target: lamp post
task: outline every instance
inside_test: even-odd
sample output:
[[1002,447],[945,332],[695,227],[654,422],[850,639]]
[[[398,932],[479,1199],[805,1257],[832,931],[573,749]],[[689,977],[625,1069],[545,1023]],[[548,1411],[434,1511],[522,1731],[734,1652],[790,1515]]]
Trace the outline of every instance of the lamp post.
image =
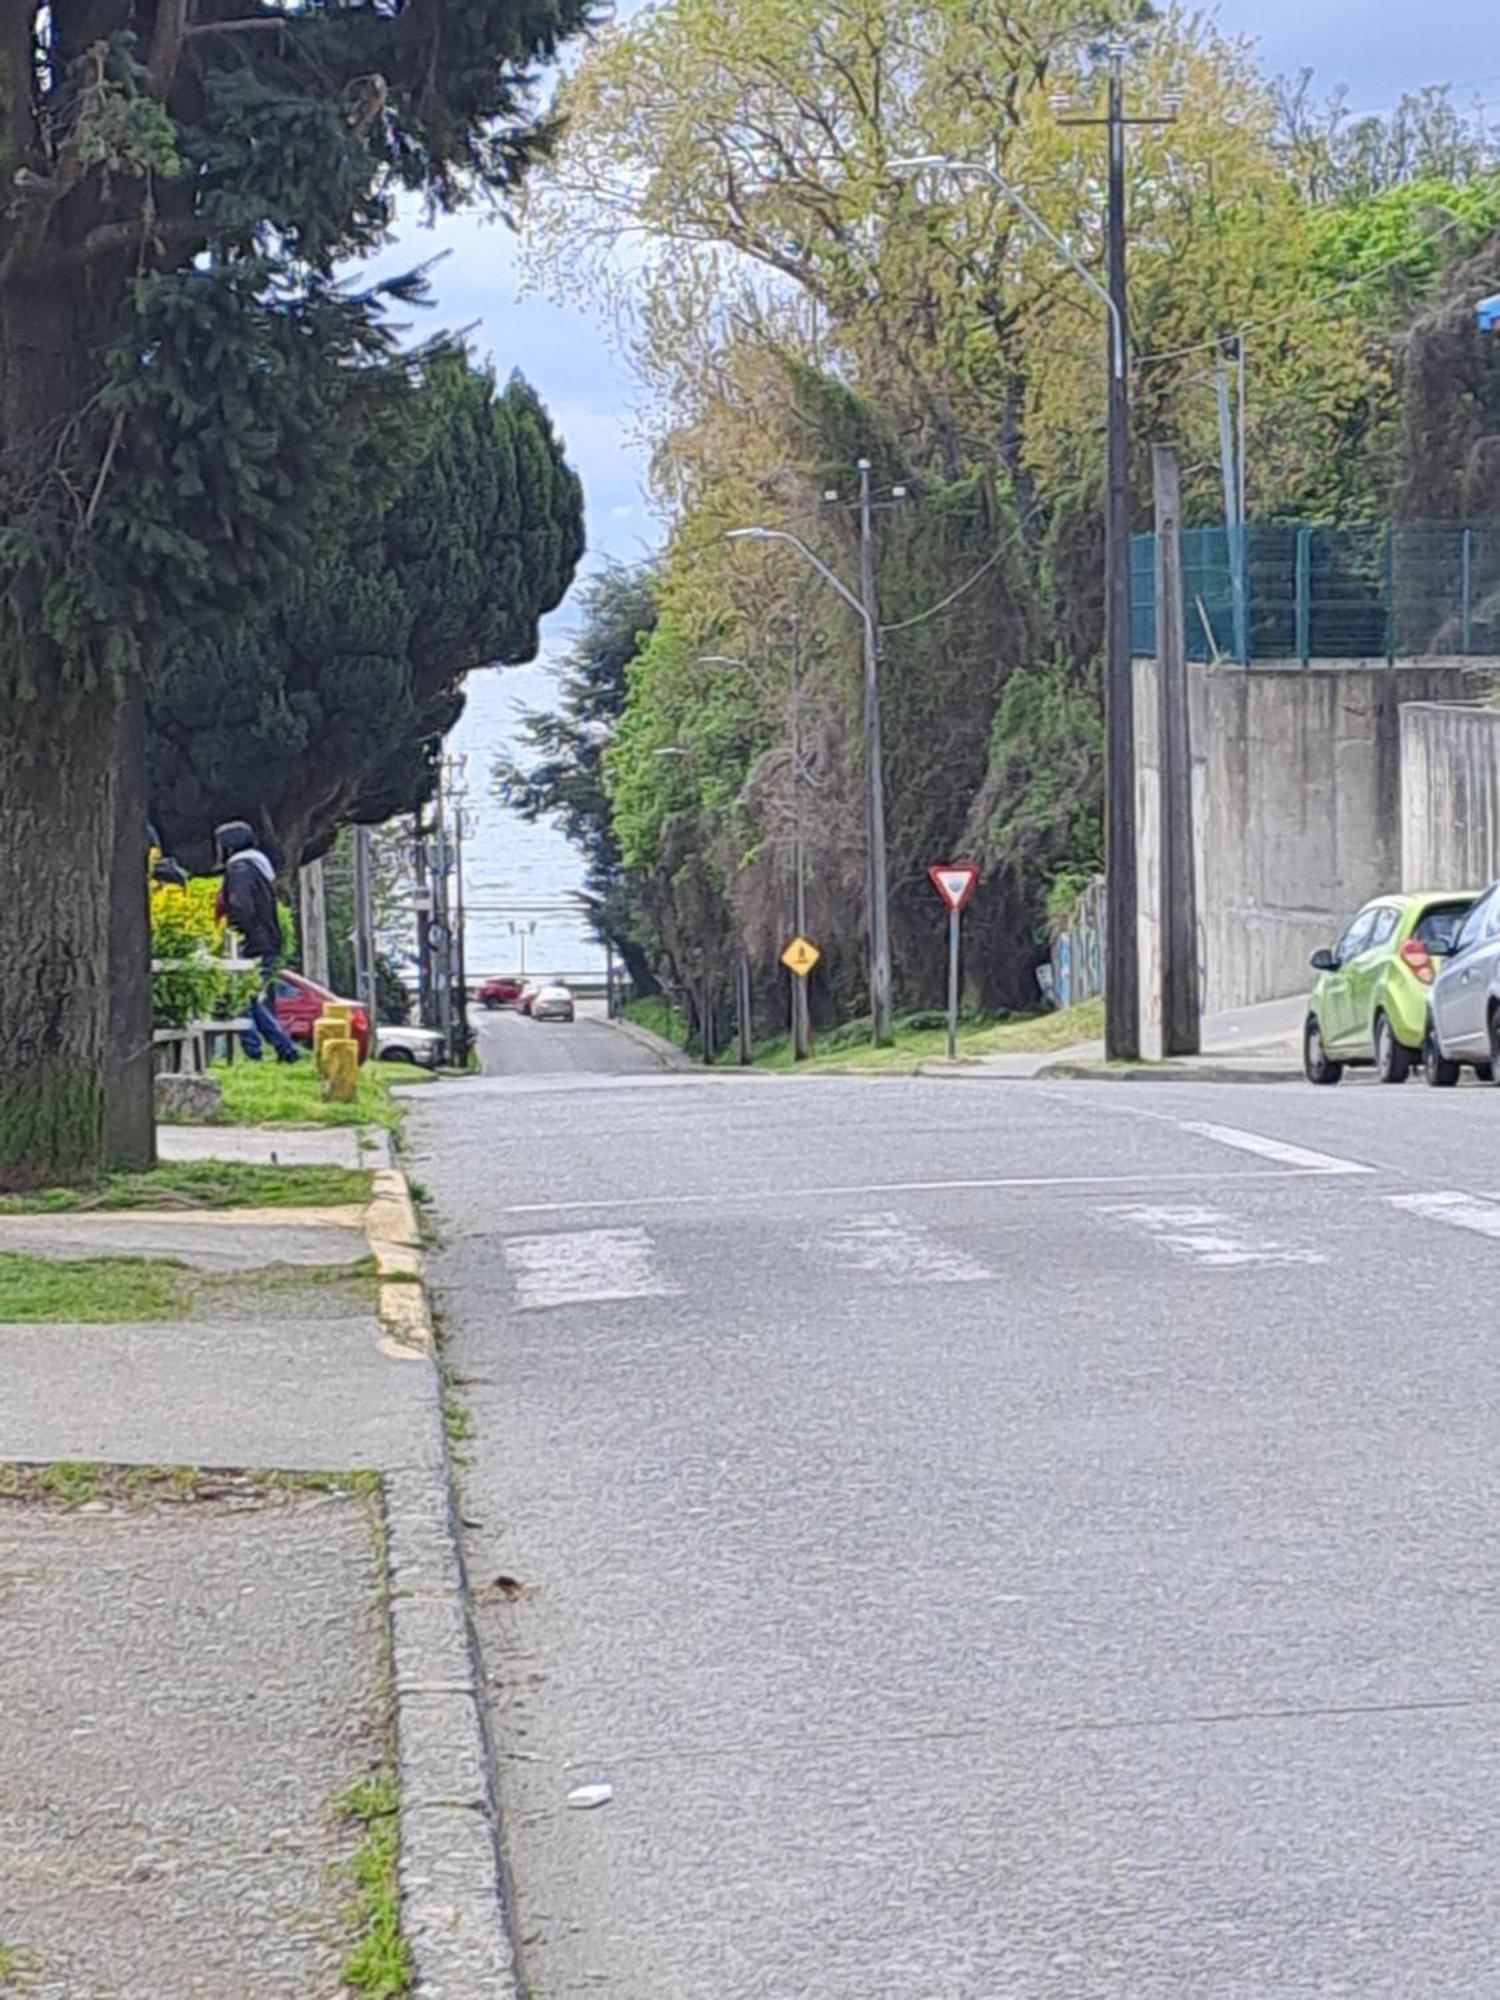
[[800,537],[789,531],[754,525],[729,531],[724,539],[783,543],[793,548],[844,601],[862,622],[864,660],[866,809],[869,853],[868,904],[872,1037],[877,1047],[891,1043],[891,976],[880,697],[880,633],[873,597],[873,571],[870,559],[869,461],[861,461],[862,592],[853,591]]
[[1060,255],[1105,306],[1108,319],[1108,454],[1106,513],[1106,888],[1108,919],[1106,946],[1106,1056],[1134,1060],[1140,1053],[1139,965],[1137,945],[1135,779],[1129,554],[1129,453],[1123,149],[1124,145],[1123,80],[1123,47],[1111,48],[1109,110],[1110,156],[1108,217],[1109,283],[1106,287],[994,166],[931,154],[892,161],[891,173],[929,171],[987,179]]

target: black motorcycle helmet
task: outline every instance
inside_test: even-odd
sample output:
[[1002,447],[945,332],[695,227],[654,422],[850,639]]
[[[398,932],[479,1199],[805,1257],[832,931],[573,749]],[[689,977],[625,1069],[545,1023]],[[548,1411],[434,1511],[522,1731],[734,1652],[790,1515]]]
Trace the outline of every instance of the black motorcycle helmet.
[[232,857],[257,845],[256,834],[251,824],[243,820],[230,820],[216,827],[214,835],[216,848],[221,866],[226,865]]

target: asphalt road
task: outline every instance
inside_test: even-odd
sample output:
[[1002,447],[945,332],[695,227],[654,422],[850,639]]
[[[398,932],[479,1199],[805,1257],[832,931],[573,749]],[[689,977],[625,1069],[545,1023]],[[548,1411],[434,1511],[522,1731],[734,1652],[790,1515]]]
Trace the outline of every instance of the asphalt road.
[[[415,1164],[438,1204],[447,1352],[475,1422],[464,1489],[523,1953],[535,2000],[601,1994],[620,2000],[953,2000],[1493,1996],[1500,1945],[1500,1493],[1494,1289],[1500,1238],[1500,1092],[1237,1086],[578,1075],[479,1082],[413,1106]],[[593,1780],[614,1786],[608,1806],[571,1811],[568,1792]]]
[[477,1007],[471,1013],[482,1074],[489,1076],[660,1074],[663,1066],[657,1058],[591,1012],[584,1002],[574,1023],[535,1022],[507,1008],[493,1012]]

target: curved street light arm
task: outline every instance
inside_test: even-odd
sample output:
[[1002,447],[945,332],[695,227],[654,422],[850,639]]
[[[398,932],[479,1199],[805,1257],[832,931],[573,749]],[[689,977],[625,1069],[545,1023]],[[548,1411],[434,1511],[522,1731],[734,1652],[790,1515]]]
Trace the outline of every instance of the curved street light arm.
[[794,548],[850,607],[865,625],[870,623],[863,602],[801,538],[788,531],[757,526],[728,531],[723,538],[728,541],[747,540],[782,542]]

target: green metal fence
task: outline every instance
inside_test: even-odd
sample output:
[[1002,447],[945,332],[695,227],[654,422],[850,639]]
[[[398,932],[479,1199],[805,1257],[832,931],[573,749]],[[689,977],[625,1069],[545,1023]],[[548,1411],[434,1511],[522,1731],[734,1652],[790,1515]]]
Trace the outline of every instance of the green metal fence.
[[[1298,523],[1247,524],[1241,531],[1218,526],[1183,531],[1184,625],[1190,659],[1259,662],[1500,654],[1500,520],[1471,523],[1393,523],[1361,528],[1331,528]],[[1132,639],[1138,656],[1155,652],[1155,536],[1145,535],[1132,540]]]

